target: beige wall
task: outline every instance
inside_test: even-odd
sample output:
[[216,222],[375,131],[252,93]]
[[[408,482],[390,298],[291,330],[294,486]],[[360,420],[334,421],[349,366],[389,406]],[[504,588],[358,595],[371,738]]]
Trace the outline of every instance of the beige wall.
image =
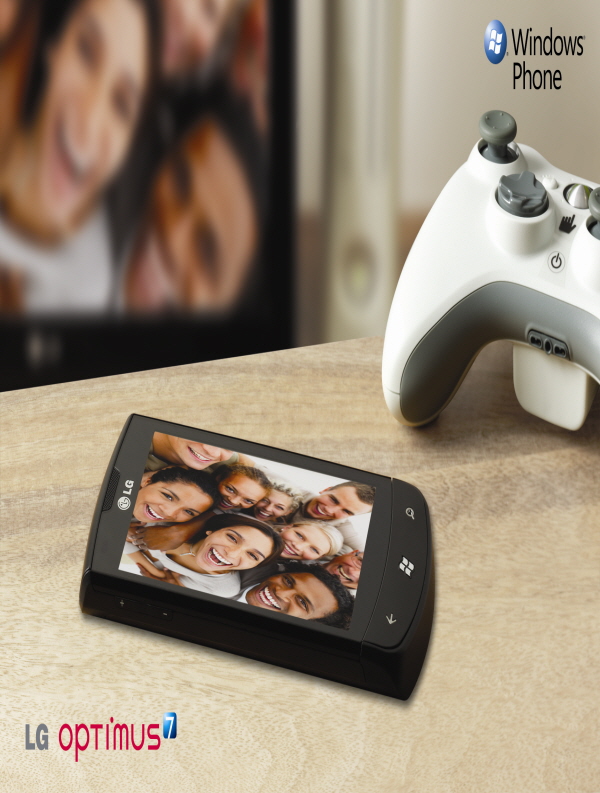
[[[518,120],[518,139],[540,150],[551,162],[580,176],[600,183],[600,4],[592,0],[529,0],[505,0],[500,4],[477,0],[442,3],[437,0],[404,0],[401,68],[399,158],[400,207],[410,212],[428,210],[450,176],[465,159],[478,136],[477,125],[481,112],[496,107],[510,111]],[[322,12],[324,0],[299,0],[299,201],[302,210],[317,210],[320,204],[322,174],[323,80]],[[545,36],[552,24],[554,34],[585,35],[584,56],[566,58],[526,58],[528,68],[560,68],[563,75],[561,91],[525,91],[512,89],[512,46],[510,27],[534,27],[534,32]],[[509,32],[509,55],[498,67],[488,63],[483,54],[483,36],[487,23],[498,16]]]

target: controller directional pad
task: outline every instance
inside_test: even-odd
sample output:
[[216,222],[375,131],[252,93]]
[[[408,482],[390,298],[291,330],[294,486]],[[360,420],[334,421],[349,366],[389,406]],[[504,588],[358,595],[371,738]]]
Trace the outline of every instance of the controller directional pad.
[[501,177],[498,189],[498,202],[503,209],[516,216],[529,218],[541,216],[548,209],[549,203],[547,192],[542,183],[538,181],[533,173],[529,171]]

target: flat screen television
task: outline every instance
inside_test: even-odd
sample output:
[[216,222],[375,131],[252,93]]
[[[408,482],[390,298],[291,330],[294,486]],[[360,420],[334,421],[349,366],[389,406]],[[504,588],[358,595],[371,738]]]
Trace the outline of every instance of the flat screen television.
[[294,0],[4,0],[0,5],[0,101],[4,109],[0,125],[0,333],[2,352],[0,391],[252,353],[292,346],[292,282],[294,262],[294,104],[293,79]]

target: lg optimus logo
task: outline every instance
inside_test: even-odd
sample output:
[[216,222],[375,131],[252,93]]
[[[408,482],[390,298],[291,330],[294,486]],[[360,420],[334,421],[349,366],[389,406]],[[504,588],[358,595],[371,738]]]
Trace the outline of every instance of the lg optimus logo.
[[507,46],[507,38],[506,31],[503,24],[498,20],[492,20],[487,26],[484,37],[484,48],[486,56],[492,64],[497,64],[501,62],[506,54]]
[[[58,731],[58,743],[62,751],[73,753],[75,762],[79,762],[82,753],[89,751],[128,751],[132,749],[137,752],[143,749],[156,750],[161,748],[160,723],[135,725],[126,722],[118,723],[111,717],[107,723],[80,723],[73,725],[63,722]],[[49,731],[46,724],[39,724],[35,730],[35,741],[30,725],[25,724],[25,750],[49,750]],[[177,713],[168,711],[162,715],[162,739],[175,739],[177,735]]]

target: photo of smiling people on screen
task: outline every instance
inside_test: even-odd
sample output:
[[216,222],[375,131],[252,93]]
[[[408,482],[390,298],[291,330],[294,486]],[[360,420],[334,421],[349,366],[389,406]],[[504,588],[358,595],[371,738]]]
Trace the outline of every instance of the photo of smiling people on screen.
[[136,501],[119,569],[128,573],[230,599],[254,609],[308,620],[343,629],[349,628],[360,576],[376,489],[371,486],[308,470],[209,444],[155,432]]
[[243,591],[237,599],[255,607],[269,610],[275,613],[281,613],[307,620],[314,620],[337,627],[348,627],[352,614],[353,600],[338,580],[319,565],[311,566],[289,563],[282,568],[280,573],[271,576],[262,582]]
[[141,552],[136,546],[126,543],[124,561],[121,570],[136,564],[141,575],[185,587],[226,597],[236,596],[240,590],[240,571],[266,566],[280,554],[282,541],[271,527],[247,516],[229,515],[217,515],[208,520],[203,529],[187,542],[167,553],[157,550]]
[[113,279],[108,219],[101,203],[103,193],[124,162],[144,114],[156,79],[153,56],[158,43],[158,14],[155,0],[39,0],[27,3],[28,15],[0,56],[0,78],[13,93],[2,124],[3,147],[0,162],[0,268],[13,276],[13,312],[52,314],[65,310],[105,312],[110,306]]
[[188,521],[208,511],[219,497],[212,477],[204,472],[180,466],[170,466],[143,475],[133,512],[134,519],[141,523],[150,522],[180,523]]
[[229,315],[236,308],[254,272],[259,272],[269,181],[265,152],[268,148],[268,8],[260,0],[0,0],[0,276],[0,317],[108,318],[112,321],[164,316]]
[[262,219],[264,212],[264,169],[261,146],[244,103],[236,101],[223,86],[212,99],[200,96],[182,109],[177,122],[183,131],[161,162],[148,188],[146,202],[133,239],[125,255],[122,278],[122,307],[126,312],[143,315],[169,312],[198,313],[230,310],[239,297],[259,247]]

